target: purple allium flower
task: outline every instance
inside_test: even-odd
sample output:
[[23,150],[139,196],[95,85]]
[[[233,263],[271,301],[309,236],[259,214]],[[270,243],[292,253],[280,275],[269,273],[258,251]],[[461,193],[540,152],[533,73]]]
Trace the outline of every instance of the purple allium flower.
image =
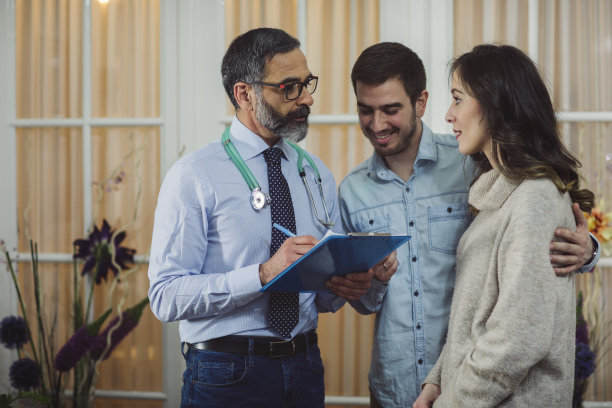
[[40,380],[40,373],[37,364],[32,360],[28,358],[23,358],[16,361],[11,365],[9,375],[11,384],[15,389],[24,391],[36,388],[39,386]]
[[[77,248],[77,252],[74,256],[75,259],[84,259],[85,263],[82,270],[82,275],[86,274],[95,268],[95,280],[96,284],[100,284],[103,278],[106,281],[109,269],[113,271],[116,277],[119,271],[115,265],[118,265],[121,270],[128,269],[128,263],[133,263],[135,250],[119,246],[126,236],[125,232],[118,233],[111,243],[111,238],[114,232],[106,220],[103,220],[103,224],[100,230],[94,225],[94,231],[89,235],[88,239],[78,239],[73,242]],[[115,262],[113,264],[113,253]]]
[[576,345],[575,357],[576,355],[575,364],[575,380],[583,380],[588,378],[595,370],[596,366],[595,361],[596,355],[590,348],[588,344],[578,342]]
[[3,319],[0,323],[0,342],[9,349],[20,348],[28,341],[28,335],[25,321],[22,317],[16,316],[10,316]]
[[111,312],[110,308],[96,320],[88,325],[83,325],[74,333],[63,347],[58,352],[55,359],[55,368],[59,371],[66,372],[73,368],[78,362],[91,348],[93,346],[101,326]]
[[576,327],[576,343],[582,343],[587,344],[589,343],[588,334],[588,327],[587,323],[582,315],[581,314],[577,316]]
[[[148,303],[148,298],[145,298],[139,303],[123,312],[121,324],[111,333],[111,346],[102,359],[104,360],[108,358],[114,349],[138,324],[144,308]],[[94,344],[91,349],[91,356],[96,360],[100,359],[107,345],[107,339],[109,331],[115,326],[119,320],[118,316],[111,321],[103,332],[98,335]]]

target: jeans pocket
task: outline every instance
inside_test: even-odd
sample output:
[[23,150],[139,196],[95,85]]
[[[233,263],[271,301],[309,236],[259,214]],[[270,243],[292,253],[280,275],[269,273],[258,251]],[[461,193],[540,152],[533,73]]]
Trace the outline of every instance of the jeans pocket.
[[193,380],[194,384],[198,384],[207,386],[220,387],[236,384],[244,379],[247,371],[246,357],[241,355],[228,353],[221,353],[205,351],[199,351],[198,354],[202,354],[197,363],[194,367],[196,372],[194,372]]
[[323,376],[324,372],[324,368],[320,354],[320,351],[318,345],[314,345],[308,350],[307,359],[310,367],[313,373]]

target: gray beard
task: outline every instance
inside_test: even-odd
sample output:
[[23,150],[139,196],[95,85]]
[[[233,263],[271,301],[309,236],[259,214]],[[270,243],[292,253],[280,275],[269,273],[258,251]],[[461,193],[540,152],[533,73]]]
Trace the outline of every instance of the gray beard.
[[[291,117],[295,117],[297,112],[294,112],[284,117],[275,111],[273,107],[263,100],[260,96],[255,111],[256,120],[273,134],[286,140],[297,143],[303,140],[306,136],[308,129],[308,120],[301,122],[294,122]],[[311,110],[306,106],[299,110],[297,116],[307,116]]]

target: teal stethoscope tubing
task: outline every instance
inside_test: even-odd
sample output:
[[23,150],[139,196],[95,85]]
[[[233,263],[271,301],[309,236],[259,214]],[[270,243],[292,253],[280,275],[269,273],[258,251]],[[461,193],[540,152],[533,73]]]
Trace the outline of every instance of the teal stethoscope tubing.
[[[334,225],[330,219],[323,192],[320,174],[316,165],[310,156],[304,150],[294,143],[286,141],[298,154],[297,168],[306,188],[314,214],[318,221],[328,229]],[[261,192],[261,188],[256,179],[242,158],[230,139],[230,127],[228,126],[225,130],[222,136],[222,142],[224,149],[243,177],[251,191],[251,202],[254,209],[259,210],[269,204],[270,200],[269,195]],[[325,221],[321,219],[318,215],[314,200],[306,178],[306,174],[303,167],[303,163],[304,157],[316,173],[316,181],[325,213]]]

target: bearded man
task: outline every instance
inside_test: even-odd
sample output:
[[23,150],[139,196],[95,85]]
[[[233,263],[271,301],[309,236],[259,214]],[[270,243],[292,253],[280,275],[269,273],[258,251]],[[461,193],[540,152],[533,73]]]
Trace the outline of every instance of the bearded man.
[[[299,148],[287,142],[299,142],[307,135],[309,114],[318,80],[309,70],[298,40],[279,29],[261,28],[244,33],[233,40],[223,59],[221,70],[224,87],[236,111],[231,125],[220,139],[180,159],[168,172],[161,188],[156,211],[149,268],[151,310],[163,322],[179,320],[182,350],[187,366],[183,376],[182,407],[324,407],[323,369],[316,333],[319,312],[336,312],[348,300],[358,300],[370,286],[371,277],[388,279],[398,267],[393,254],[383,267],[335,278],[334,291],[329,293],[271,294],[259,290],[315,245],[329,228],[342,232],[335,182],[330,171],[317,157],[310,156],[322,179],[322,194],[311,203],[297,168]],[[306,159],[303,164],[307,179],[314,182],[312,165]],[[272,224],[277,223],[295,235],[288,238]]]

